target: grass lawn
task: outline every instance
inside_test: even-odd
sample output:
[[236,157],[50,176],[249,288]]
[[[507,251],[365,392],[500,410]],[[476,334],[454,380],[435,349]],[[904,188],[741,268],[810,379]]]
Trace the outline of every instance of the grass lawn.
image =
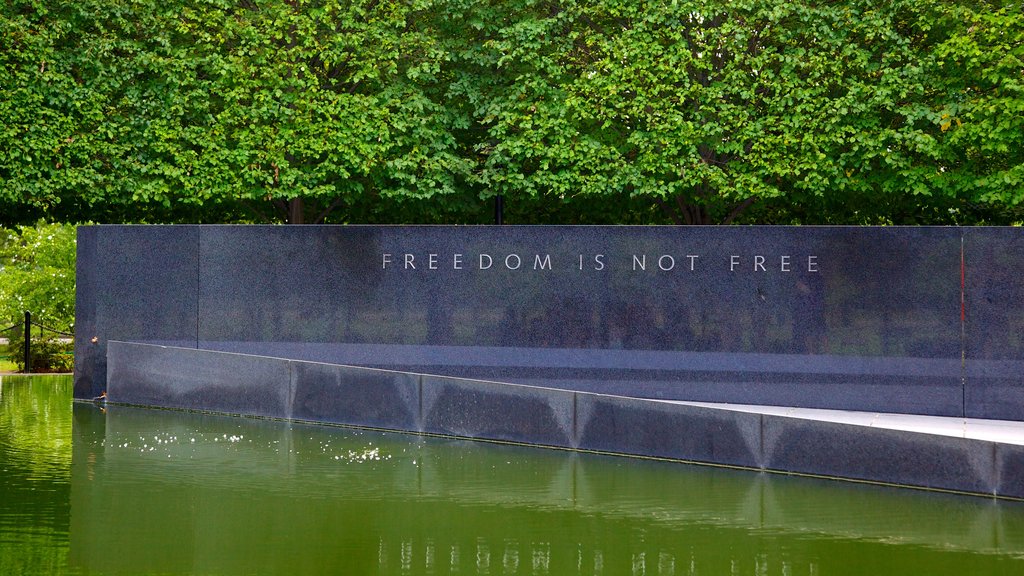
[[5,372],[13,372],[17,371],[17,367],[14,362],[10,361],[6,359],[0,359],[0,373]]

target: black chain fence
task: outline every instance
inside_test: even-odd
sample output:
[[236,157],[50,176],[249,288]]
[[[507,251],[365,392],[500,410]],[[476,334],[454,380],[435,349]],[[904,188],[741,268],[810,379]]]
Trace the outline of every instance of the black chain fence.
[[34,321],[32,321],[31,325],[38,327],[43,330],[51,332],[64,337],[73,338],[75,334],[56,329]]
[[[7,354],[0,354],[0,360],[8,360],[20,365],[21,370],[26,373],[37,372],[67,372],[73,368],[73,333],[55,328],[33,319],[31,312],[25,312],[24,322],[0,329],[0,336],[7,336]],[[32,327],[39,328],[38,337],[34,337]],[[48,333],[57,337],[48,337]]]

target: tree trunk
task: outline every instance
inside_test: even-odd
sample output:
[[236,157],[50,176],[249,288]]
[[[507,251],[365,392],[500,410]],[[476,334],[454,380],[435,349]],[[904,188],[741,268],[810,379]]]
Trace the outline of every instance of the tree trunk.
[[707,206],[687,201],[682,195],[673,197],[675,201],[671,203],[661,199],[654,199],[660,208],[678,225],[701,225],[730,224],[742,213],[757,201],[757,197],[752,197],[732,206],[728,207],[729,211],[724,217],[717,217],[711,213]]
[[287,224],[305,224],[304,205],[302,197],[297,197],[288,201],[287,206]]

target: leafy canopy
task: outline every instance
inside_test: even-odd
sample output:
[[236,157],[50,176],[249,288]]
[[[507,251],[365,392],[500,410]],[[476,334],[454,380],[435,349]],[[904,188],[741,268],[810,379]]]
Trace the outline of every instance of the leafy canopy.
[[1019,2],[920,0],[767,3],[717,0],[161,0],[10,0],[0,10],[0,209],[4,223],[24,222],[42,215],[62,220],[147,221],[488,221],[488,199],[503,194],[515,221],[608,222],[948,223],[1019,220],[1024,200],[1024,15]]

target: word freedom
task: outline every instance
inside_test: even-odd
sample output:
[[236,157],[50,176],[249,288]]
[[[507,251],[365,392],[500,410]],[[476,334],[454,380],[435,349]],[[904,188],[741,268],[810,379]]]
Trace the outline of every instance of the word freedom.
[[[535,254],[523,256],[515,253],[499,256],[483,253],[473,256],[458,253],[447,255],[433,253],[421,254],[406,253],[400,254],[382,253],[381,269],[420,270],[488,270],[493,269],[522,270],[554,270],[554,263],[551,254]],[[762,272],[774,271],[785,272],[804,272],[815,273],[819,272],[817,256],[805,256],[779,255],[775,256],[757,255],[746,256],[730,255],[726,258],[719,258],[720,269],[726,269],[731,272],[745,271]],[[666,254],[650,256],[646,254],[633,254],[629,268],[634,271],[665,271],[680,270],[694,272],[705,266],[705,262],[700,255],[691,254],[676,256]],[[602,271],[610,267],[609,257],[605,254],[581,255],[571,259],[573,269]]]

